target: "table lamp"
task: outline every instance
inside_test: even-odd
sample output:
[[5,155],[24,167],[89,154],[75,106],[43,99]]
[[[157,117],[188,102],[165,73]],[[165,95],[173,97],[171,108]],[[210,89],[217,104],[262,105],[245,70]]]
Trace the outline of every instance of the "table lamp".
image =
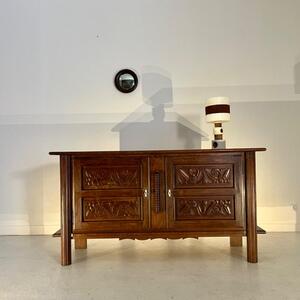
[[226,144],[224,139],[223,141],[223,132],[222,123],[230,120],[230,111],[229,98],[227,97],[213,97],[208,99],[205,106],[206,120],[209,123],[214,123],[214,140],[212,140],[212,148],[215,149],[226,149]]

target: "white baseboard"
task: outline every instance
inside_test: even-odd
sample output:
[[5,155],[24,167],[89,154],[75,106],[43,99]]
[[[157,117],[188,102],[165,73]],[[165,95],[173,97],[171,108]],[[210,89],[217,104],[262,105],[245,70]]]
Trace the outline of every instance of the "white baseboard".
[[[0,231],[0,235],[51,235],[61,228],[59,224],[57,225],[38,225],[28,226],[20,225],[22,226],[17,225],[1,226]],[[291,223],[287,222],[283,223],[278,223],[272,222],[274,223],[258,223],[259,226],[268,232],[291,232],[300,231],[300,225],[296,225],[295,223]]]
[[284,222],[286,223],[277,223],[273,222],[275,223],[258,223],[258,226],[262,228],[268,232],[292,232],[299,231],[300,227],[298,225],[297,227],[295,223]]
[[0,227],[0,235],[50,235],[56,232],[60,227],[60,225],[5,225]]
[[36,220],[34,224],[32,219],[30,223],[30,220],[28,214],[0,214],[0,235],[47,235],[52,234],[60,228],[58,216],[59,218],[59,214],[55,213],[47,213],[46,220],[44,219],[45,224],[38,224],[43,220]]
[[297,215],[296,211],[293,206],[279,206],[275,207],[257,207],[257,224],[268,232],[289,232],[300,231],[300,226],[299,221],[297,225]]
[[[293,206],[279,206],[275,207],[258,207],[257,212],[257,224],[268,232],[289,232],[300,231],[300,217],[297,223],[297,216],[296,211]],[[57,216],[53,216],[53,224],[32,225],[28,224],[27,216],[23,215],[0,215],[2,217],[2,221],[0,218],[0,235],[49,235],[54,233],[60,228],[60,224],[55,224],[54,221]]]

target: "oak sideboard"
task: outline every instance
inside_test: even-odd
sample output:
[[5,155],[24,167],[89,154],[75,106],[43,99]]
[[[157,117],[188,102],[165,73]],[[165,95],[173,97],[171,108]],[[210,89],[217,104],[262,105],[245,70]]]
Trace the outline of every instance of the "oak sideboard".
[[109,151],[95,152],[50,152],[50,155],[60,155],[61,211],[61,265],[71,265],[71,238],[73,237],[76,249],[87,248],[87,239],[94,238],[144,239],[163,238],[196,238],[205,236],[229,236],[231,246],[242,246],[242,235],[247,236],[247,261],[253,263],[257,262],[256,188],[255,171],[255,155],[257,151],[265,151],[265,148],[244,148],[240,149],[204,150]]

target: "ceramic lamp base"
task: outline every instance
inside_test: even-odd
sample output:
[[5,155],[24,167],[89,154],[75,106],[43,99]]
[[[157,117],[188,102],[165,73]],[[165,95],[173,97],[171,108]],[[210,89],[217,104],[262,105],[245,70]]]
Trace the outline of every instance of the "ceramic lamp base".
[[212,140],[212,149],[224,149],[226,148],[226,144],[225,140]]

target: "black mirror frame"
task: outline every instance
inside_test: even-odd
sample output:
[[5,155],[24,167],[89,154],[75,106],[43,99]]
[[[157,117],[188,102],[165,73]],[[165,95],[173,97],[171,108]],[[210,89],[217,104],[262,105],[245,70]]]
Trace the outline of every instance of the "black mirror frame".
[[[116,74],[114,82],[116,87],[120,92],[125,93],[129,93],[133,91],[137,88],[138,84],[138,78],[135,72],[129,69],[122,69]],[[134,85],[132,88],[128,89],[124,89],[120,86],[119,82],[120,76],[124,75],[122,74],[130,74],[134,79],[135,84]]]

